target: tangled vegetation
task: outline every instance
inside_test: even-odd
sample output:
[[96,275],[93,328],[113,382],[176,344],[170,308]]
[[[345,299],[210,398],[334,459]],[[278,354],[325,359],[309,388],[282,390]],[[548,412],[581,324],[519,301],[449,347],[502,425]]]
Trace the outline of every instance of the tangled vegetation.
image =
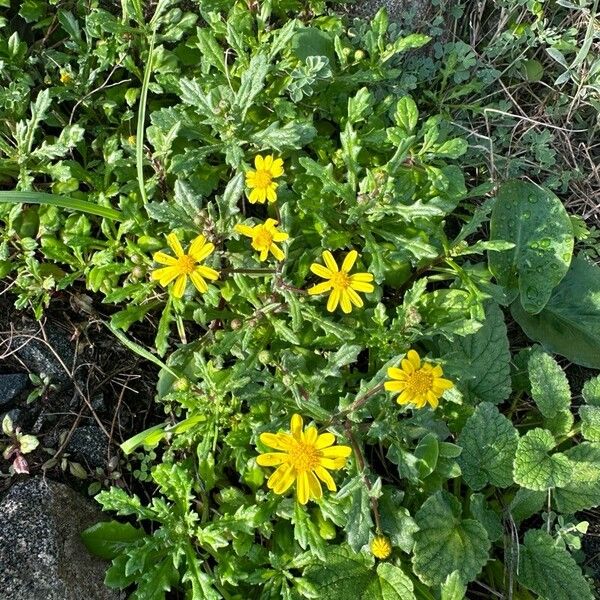
[[[552,110],[569,112],[574,135],[591,136],[597,128],[599,65],[592,52],[596,3],[587,9],[591,29],[548,29],[542,2],[507,3],[508,16],[478,58],[467,42],[444,40],[434,19],[427,34],[404,31],[381,10],[370,20],[351,20],[338,4],[312,0],[228,1],[124,0],[119,7],[73,1],[59,7],[33,0],[3,22],[0,50],[1,184],[0,273],[19,307],[41,316],[55,293],[85,291],[112,316],[106,323],[117,340],[161,368],[155,399],[167,417],[121,445],[126,457],[142,449],[153,452],[151,479],[136,484],[152,491],[149,503],[119,486],[103,490],[95,498],[114,518],[85,532],[87,547],[110,562],[105,584],[128,590],[136,600],[176,597],[199,599],[335,598],[457,600],[467,597],[562,600],[593,600],[593,580],[580,547],[587,525],[582,512],[600,505],[600,378],[591,370],[600,368],[600,268],[594,263],[596,230],[565,209],[566,189],[589,185],[586,168],[560,168],[548,128],[515,135],[528,150],[511,152],[511,111],[504,98],[486,100],[487,87],[502,76],[510,89],[545,78],[543,62],[524,53],[551,42],[549,58],[566,67],[555,87],[576,86],[578,105],[557,90]],[[586,368],[578,381],[564,373],[567,362]],[[11,455],[19,455],[18,440],[7,423]]]

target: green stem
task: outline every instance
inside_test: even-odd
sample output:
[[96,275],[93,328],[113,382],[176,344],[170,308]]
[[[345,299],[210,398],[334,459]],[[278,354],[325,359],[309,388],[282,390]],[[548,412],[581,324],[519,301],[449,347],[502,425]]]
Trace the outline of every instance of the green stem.
[[143,171],[144,135],[144,130],[149,83],[152,71],[153,55],[155,40],[155,31],[153,30],[151,35],[147,61],[140,96],[137,125],[136,140],[136,163],[138,183],[143,204],[147,204],[148,200],[145,188],[145,183]]

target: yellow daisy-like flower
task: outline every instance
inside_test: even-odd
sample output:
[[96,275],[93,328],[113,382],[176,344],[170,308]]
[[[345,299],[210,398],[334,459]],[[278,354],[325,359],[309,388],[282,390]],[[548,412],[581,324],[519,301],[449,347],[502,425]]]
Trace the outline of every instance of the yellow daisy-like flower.
[[236,225],[233,229],[237,232],[252,239],[251,247],[260,252],[260,260],[265,261],[268,257],[269,251],[274,256],[276,260],[283,260],[285,255],[281,248],[274,243],[284,241],[289,238],[289,234],[277,230],[277,221],[269,218],[263,224],[252,227],[241,224]]
[[381,560],[387,559],[391,554],[392,550],[392,546],[390,540],[386,536],[380,535],[376,535],[373,539],[370,545],[370,549],[372,554],[377,558]]
[[60,79],[61,83],[66,85],[66,84],[70,83],[73,79],[72,75],[68,71],[64,69],[60,71]]
[[176,234],[172,233],[167,236],[167,243],[174,253],[175,257],[162,252],[155,253],[153,257],[156,262],[168,266],[152,271],[152,279],[157,280],[165,288],[171,281],[176,280],[172,290],[174,298],[181,298],[184,293],[188,276],[192,282],[199,292],[204,293],[209,289],[205,279],[213,281],[218,279],[219,275],[218,271],[199,263],[207,258],[214,250],[214,244],[207,242],[203,234],[197,237],[191,242],[187,255],[184,251]]
[[385,382],[384,386],[387,391],[400,393],[397,399],[398,404],[402,405],[412,403],[418,408],[422,408],[428,403],[435,409],[439,403],[439,399],[446,390],[452,388],[454,384],[449,380],[443,378],[443,371],[441,366],[422,362],[418,353],[414,350],[409,350],[406,356],[401,362],[401,368],[389,368],[386,375],[393,380]]
[[272,180],[282,176],[284,172],[282,159],[275,159],[273,155],[264,156],[258,155],[255,158],[255,166],[256,170],[251,170],[246,173],[246,186],[252,190],[248,196],[250,203],[263,203],[268,200],[270,202],[275,202],[277,198],[276,189],[279,185]]
[[323,494],[320,480],[324,483],[330,491],[335,492],[337,488],[329,470],[338,470],[343,468],[351,451],[350,446],[338,445],[334,446],[336,439],[332,433],[327,432],[319,435],[316,426],[310,426],[303,430],[303,418],[295,413],[291,418],[290,433],[264,433],[260,435],[261,442],[280,452],[270,452],[259,455],[256,460],[260,466],[278,466],[267,482],[268,487],[278,494],[284,494],[296,481],[296,495],[298,502],[304,505],[311,499],[319,500]]
[[340,305],[344,313],[351,313],[353,303],[358,308],[363,307],[363,301],[357,292],[372,293],[375,287],[370,283],[375,278],[372,274],[367,272],[350,275],[349,273],[358,257],[358,252],[353,250],[345,257],[340,270],[331,252],[325,250],[322,254],[326,267],[317,263],[311,264],[310,268],[313,273],[327,280],[307,290],[310,295],[322,294],[331,291],[327,305],[327,310],[332,313]]

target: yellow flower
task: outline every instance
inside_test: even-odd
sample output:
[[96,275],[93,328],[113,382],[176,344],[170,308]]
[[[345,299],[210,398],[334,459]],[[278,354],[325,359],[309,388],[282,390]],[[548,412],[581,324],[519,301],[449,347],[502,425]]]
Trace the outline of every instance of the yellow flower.
[[279,185],[272,180],[282,176],[284,172],[282,159],[274,159],[273,155],[264,156],[258,155],[255,158],[255,171],[251,170],[246,173],[246,186],[252,190],[248,196],[250,203],[263,203],[267,200],[270,202],[275,202],[277,198],[276,189]]
[[61,83],[66,85],[72,81],[72,75],[66,70],[62,69],[60,72],[60,79]]
[[204,293],[209,289],[205,279],[218,280],[219,272],[199,263],[207,258],[214,250],[214,245],[207,242],[203,235],[198,236],[192,242],[186,255],[176,234],[172,233],[167,236],[167,242],[174,253],[175,257],[162,252],[155,253],[153,258],[158,263],[168,266],[154,270],[152,274],[152,280],[158,280],[161,285],[165,287],[175,279],[173,290],[174,297],[181,298],[184,293],[188,276],[199,292]]
[[374,279],[373,275],[367,272],[348,275],[358,256],[357,251],[353,250],[345,257],[340,271],[332,254],[328,251],[324,251],[322,255],[326,267],[316,263],[311,264],[310,268],[313,273],[328,280],[310,288],[307,292],[311,295],[321,294],[331,291],[327,305],[327,311],[333,312],[339,303],[344,313],[350,313],[352,309],[352,304],[360,308],[364,304],[357,291],[369,293],[374,292],[374,286],[370,283]]
[[259,436],[262,443],[279,451],[264,453],[257,457],[257,463],[261,466],[278,466],[267,482],[268,487],[278,494],[284,494],[295,481],[297,501],[304,505],[311,498],[317,500],[321,498],[323,493],[320,481],[324,482],[330,491],[336,491],[336,485],[328,470],[338,470],[343,468],[351,451],[351,447],[340,445],[334,446],[336,439],[332,433],[327,432],[319,435],[316,427],[310,426],[303,430],[303,418],[296,413],[291,417],[290,433],[264,433]]
[[130,135],[129,137],[128,135],[127,141],[129,145],[134,146],[136,145],[136,135]]
[[392,551],[392,546],[390,540],[386,537],[382,535],[376,535],[373,539],[370,545],[371,553],[377,558],[381,560],[387,559],[390,555]]
[[252,227],[241,224],[236,225],[233,229],[237,232],[252,239],[252,247],[256,250],[260,252],[260,260],[265,261],[268,257],[269,251],[274,256],[276,260],[284,260],[284,252],[273,242],[279,242],[287,240],[289,236],[287,233],[278,231],[276,227],[277,221],[269,218],[263,224]]
[[400,405],[412,403],[418,408],[423,408],[428,402],[435,410],[444,391],[453,387],[453,382],[443,378],[443,371],[441,366],[428,363],[422,363],[418,353],[414,350],[409,350],[405,358],[401,362],[401,368],[390,367],[387,371],[388,377],[393,380],[385,382],[384,386],[387,391],[400,392],[397,401]]

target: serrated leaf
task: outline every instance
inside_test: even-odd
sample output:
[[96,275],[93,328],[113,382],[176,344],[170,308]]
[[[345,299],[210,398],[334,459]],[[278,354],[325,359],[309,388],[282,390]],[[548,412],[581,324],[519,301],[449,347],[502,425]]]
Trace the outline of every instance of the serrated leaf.
[[263,54],[255,54],[252,58],[248,67],[242,74],[240,87],[235,96],[235,104],[241,113],[243,119],[247,111],[252,105],[255,99],[264,87],[265,78],[269,68],[269,63],[267,57]]
[[296,502],[294,507],[294,511],[292,519],[294,526],[294,538],[303,550],[309,548],[315,556],[324,561],[326,560],[325,547],[325,542],[319,533],[317,525],[313,522],[308,512],[305,507]]
[[564,356],[572,362],[591,368],[600,368],[600,268],[587,262],[584,258],[578,256],[573,260],[570,270],[555,290],[543,310],[537,315],[529,315],[517,301],[511,305],[512,315],[530,338],[541,343],[546,350]]
[[509,511],[514,521],[518,524],[528,518],[540,511],[547,501],[547,491],[536,491],[520,488],[515,495],[509,506]]
[[500,187],[492,213],[490,227],[490,239],[514,242],[516,246],[510,251],[489,253],[488,258],[490,269],[500,284],[519,295],[522,306],[528,313],[537,314],[542,310],[549,300],[553,290],[561,281],[568,271],[574,246],[574,237],[570,219],[561,201],[551,192],[532,183],[516,180],[509,180]]
[[297,150],[309,144],[315,137],[317,132],[312,124],[295,121],[281,126],[279,122],[275,121],[266,128],[251,135],[250,141],[261,149],[270,149],[280,152],[287,150]]
[[457,571],[464,582],[469,582],[475,579],[489,558],[490,543],[485,529],[482,524],[472,519],[462,519],[460,501],[447,492],[441,491],[428,498],[416,514],[415,519],[420,529],[415,535],[415,544],[412,562],[414,571],[425,585],[439,586],[453,571]]
[[579,413],[582,421],[581,428],[581,432],[585,439],[594,442],[600,442],[600,406],[580,406]]
[[403,96],[398,102],[396,106],[395,119],[396,124],[403,129],[405,134],[411,134],[417,125],[419,113],[415,101],[409,96]]
[[304,572],[304,577],[311,585],[319,600],[339,600],[339,598],[359,598],[363,600],[415,600],[412,581],[400,568],[389,563],[380,563],[376,570],[367,562],[365,556],[361,554],[356,554],[342,546],[333,546],[328,551],[327,562],[310,564]]
[[507,487],[513,483],[512,469],[519,438],[518,432],[507,418],[499,412],[497,408],[490,403],[481,403],[469,418],[458,438],[458,444],[464,449],[457,460],[462,470],[465,481],[472,489],[478,490],[489,484],[499,488]]
[[359,551],[361,547],[368,543],[373,524],[371,514],[371,508],[369,494],[365,486],[361,483],[354,491],[351,496],[351,505],[348,514],[348,519],[346,527],[348,545],[355,551]]
[[493,542],[497,541],[503,536],[503,527],[499,516],[489,505],[486,501],[484,495],[480,493],[470,495],[470,510],[473,517],[483,524],[488,534],[488,538]]
[[499,404],[508,398],[511,392],[509,343],[503,313],[497,304],[489,303],[486,307],[486,317],[481,328],[471,335],[456,337],[453,343],[445,340],[440,342],[440,352],[445,356],[447,363],[446,376],[457,383],[465,398],[473,403],[484,401]]
[[382,529],[389,538],[393,546],[399,548],[407,553],[411,553],[414,543],[414,535],[418,528],[416,523],[406,508],[402,506],[402,493],[398,490],[390,486],[384,486],[378,504]]
[[561,411],[569,410],[571,399],[571,394],[569,384],[565,374],[555,359],[548,354],[541,351],[536,351],[531,354],[528,363],[528,370],[531,387],[531,394],[543,417],[551,418]]
[[565,454],[571,461],[573,465],[571,480],[563,487],[554,491],[553,499],[559,512],[573,514],[581,510],[589,509],[600,505],[600,443],[584,442],[567,450]]
[[593,594],[579,567],[568,551],[557,545],[549,534],[540,530],[531,530],[526,532],[523,545],[520,546],[518,579],[521,584],[535,593],[545,600],[593,600]]
[[546,430],[537,428],[527,432],[519,441],[514,462],[514,479],[517,484],[530,490],[547,490],[551,488],[564,487],[572,477],[573,464],[565,454],[559,453],[549,454],[556,444],[553,434]]
[[589,405],[600,406],[600,376],[597,376],[585,382],[582,391],[582,395],[585,401]]

